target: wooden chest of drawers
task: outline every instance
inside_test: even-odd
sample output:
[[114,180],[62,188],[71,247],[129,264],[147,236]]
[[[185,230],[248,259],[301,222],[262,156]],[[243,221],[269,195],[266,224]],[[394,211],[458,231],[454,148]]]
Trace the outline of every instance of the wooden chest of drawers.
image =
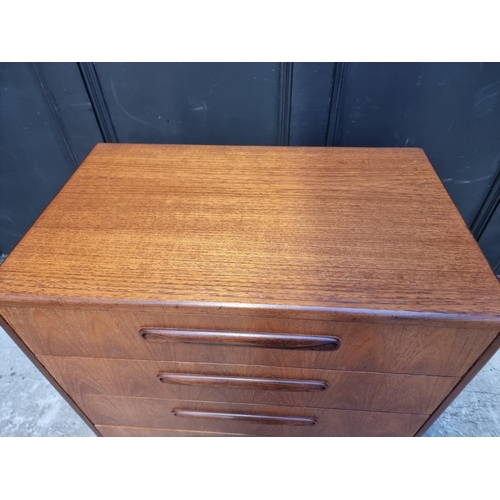
[[145,145],[105,145],[98,145],[0,268],[0,314],[2,325],[96,432],[105,436],[197,436],[234,435],[321,436],[420,436],[500,346],[500,285],[423,152],[417,149],[368,149]]

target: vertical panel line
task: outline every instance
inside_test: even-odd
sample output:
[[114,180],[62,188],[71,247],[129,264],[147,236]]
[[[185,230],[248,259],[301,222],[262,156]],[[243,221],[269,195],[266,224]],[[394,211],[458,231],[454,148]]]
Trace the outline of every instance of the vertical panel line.
[[475,238],[479,241],[495,211],[500,204],[500,157],[497,166],[497,174],[478,212],[471,225],[471,231]]
[[104,141],[110,143],[119,143],[117,135],[106,101],[94,63],[90,62],[82,62],[78,64],[82,78],[90,100],[99,127]]
[[293,63],[288,62],[284,62],[280,64],[280,77],[279,100],[278,138],[279,144],[282,145],[288,146],[290,141],[291,108],[292,100],[293,74]]
[[76,169],[79,165],[79,164],[71,138],[67,130],[64,122],[60,114],[59,108],[53,95],[50,91],[46,82],[40,63],[32,63],[35,74],[37,78],[46,102],[57,125],[61,133],[61,136],[67,151]]
[[336,146],[337,144],[339,132],[339,122],[341,107],[341,101],[347,63],[337,62],[335,65],[332,88],[332,95],[330,105],[330,110],[326,138],[326,146]]

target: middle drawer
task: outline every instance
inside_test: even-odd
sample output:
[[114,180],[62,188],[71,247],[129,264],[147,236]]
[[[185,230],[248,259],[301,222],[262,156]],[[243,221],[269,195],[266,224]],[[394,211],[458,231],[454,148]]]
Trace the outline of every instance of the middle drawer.
[[459,380],[457,377],[449,377],[329,370],[264,366],[155,361],[53,356],[42,355],[38,358],[64,389],[77,401],[87,394],[149,398],[261,404],[339,409],[378,411],[424,414],[431,414]]

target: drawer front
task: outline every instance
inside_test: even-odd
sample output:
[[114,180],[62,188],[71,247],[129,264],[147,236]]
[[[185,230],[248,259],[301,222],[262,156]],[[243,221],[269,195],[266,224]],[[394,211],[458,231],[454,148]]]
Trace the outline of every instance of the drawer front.
[[[384,372],[448,376],[462,376],[497,334],[496,330],[483,329],[475,330],[402,325],[394,323],[380,324],[252,317],[245,316],[195,315],[180,313],[152,313],[132,310],[100,311],[54,308],[20,308],[6,311],[6,319],[36,355],[54,355],[193,362],[200,363],[219,363]],[[342,343],[337,350],[291,349],[268,347],[243,346],[223,342],[215,343],[159,342],[152,338],[144,339],[138,332],[145,327],[165,328],[203,332],[235,332],[252,334],[259,332],[270,334],[295,334],[315,337],[338,337]]]
[[86,394],[99,394],[115,396],[159,398],[164,399],[263,404],[283,406],[306,406],[311,407],[427,414],[432,413],[459,380],[458,378],[415,375],[340,371],[243,365],[188,363],[51,356],[38,356],[42,363],[70,395],[79,398]]
[[101,426],[95,426],[104,437],[240,437],[246,435],[238,434],[233,434],[210,432],[167,429],[136,427]]
[[140,427],[224,433],[232,433],[263,436],[411,436],[415,434],[428,417],[423,415],[418,415],[309,408],[296,408],[265,405],[256,405],[229,403],[214,403],[190,401],[141,398],[132,398],[92,395],[85,395],[78,402],[84,411],[97,426],[104,425],[126,427]]

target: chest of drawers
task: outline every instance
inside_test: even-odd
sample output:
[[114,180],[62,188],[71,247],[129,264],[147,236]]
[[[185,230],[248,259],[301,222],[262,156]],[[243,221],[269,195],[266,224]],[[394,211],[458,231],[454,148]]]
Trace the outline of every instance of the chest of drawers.
[[96,147],[0,268],[0,319],[5,329],[99,436],[205,436],[225,435],[330,436],[420,436],[500,346],[500,285],[422,150],[414,149],[309,148],[101,144]]

